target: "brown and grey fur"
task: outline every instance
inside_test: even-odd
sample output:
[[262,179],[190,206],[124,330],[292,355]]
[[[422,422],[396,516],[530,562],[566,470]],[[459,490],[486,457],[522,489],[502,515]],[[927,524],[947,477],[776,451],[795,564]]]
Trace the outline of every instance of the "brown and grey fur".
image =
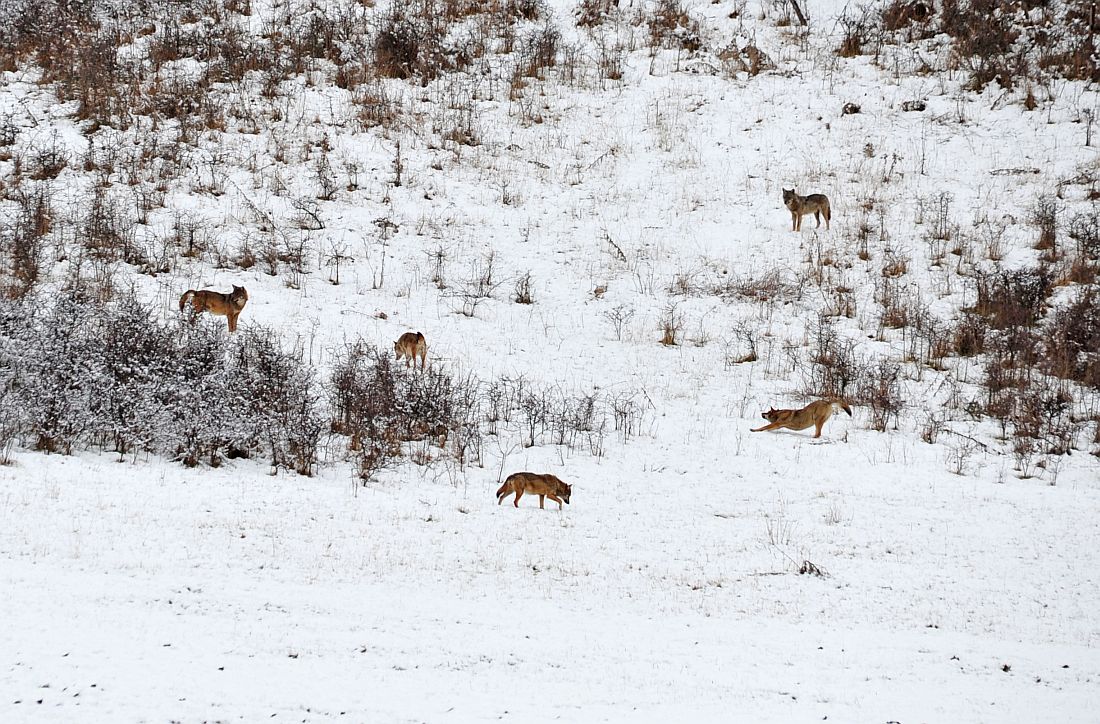
[[514,506],[518,508],[519,499],[525,494],[538,494],[540,510],[544,508],[544,501],[547,496],[552,500],[559,503],[559,510],[563,509],[563,503],[570,503],[571,487],[552,474],[539,474],[528,472],[518,472],[509,476],[497,491],[498,505],[502,503],[505,497],[511,493],[515,493]]
[[235,332],[237,319],[248,300],[248,293],[244,287],[233,285],[232,291],[228,293],[222,293],[210,290],[187,290],[181,297],[179,301],[179,310],[183,311],[189,300],[195,312],[208,312],[215,315],[221,315],[227,318],[229,332]]
[[800,409],[778,409],[772,408],[768,411],[762,413],[762,417],[769,421],[768,425],[750,430],[754,432],[773,430],[783,428],[788,428],[794,430],[803,430],[815,425],[814,439],[820,437],[823,426],[833,413],[839,410],[843,410],[851,417],[851,409],[846,403],[836,400],[817,400]]
[[805,196],[797,195],[794,189],[783,189],[783,202],[791,213],[792,219],[792,230],[801,231],[802,216],[813,212],[818,228],[821,224],[821,218],[823,215],[828,231],[831,218],[830,202],[824,194],[812,194]]
[[415,366],[417,356],[420,356],[421,366],[421,370],[425,368],[427,347],[426,340],[423,334],[419,332],[405,332],[394,344],[396,359],[400,360],[403,356],[406,361],[406,367],[410,366],[410,362]]

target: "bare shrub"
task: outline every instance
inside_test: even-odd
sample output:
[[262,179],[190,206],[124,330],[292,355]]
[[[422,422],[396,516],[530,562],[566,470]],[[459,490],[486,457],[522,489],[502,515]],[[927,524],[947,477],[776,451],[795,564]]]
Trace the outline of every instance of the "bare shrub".
[[1017,458],[1017,467],[1027,478],[1032,459],[1036,454],[1057,455],[1068,453],[1075,445],[1077,434],[1070,415],[1073,399],[1062,385],[1052,384],[1046,379],[1036,379],[1028,386],[1006,391],[999,396],[999,404],[990,412],[1000,420],[1003,429],[1006,422],[1011,424],[1013,432],[1013,451]]
[[525,77],[542,77],[546,71],[556,65],[558,52],[561,41],[561,34],[552,23],[548,22],[527,36],[522,42],[518,52],[517,73]]
[[757,341],[757,334],[750,324],[741,323],[734,326],[732,330],[734,338],[741,343],[741,348],[747,350],[739,354],[733,351],[733,345],[728,346],[724,363],[728,366],[739,364],[754,362],[758,360]]
[[33,147],[28,151],[26,160],[27,172],[30,178],[39,181],[56,179],[69,165],[69,153],[59,145],[57,137],[53,135],[48,145],[41,147]]
[[1023,326],[1031,327],[1042,313],[1053,286],[1053,281],[1047,268],[1039,268],[976,274],[975,278],[977,289],[977,302],[973,310],[987,319],[991,327],[998,329]]
[[1035,358],[1034,339],[1027,330],[1016,329],[1012,330],[997,330],[986,335],[986,348],[988,355],[984,363],[984,383],[990,398],[989,406],[996,405],[992,398],[1002,390],[1026,387],[1030,380],[1030,367]]
[[854,400],[870,409],[870,421],[872,429],[879,431],[885,431],[892,417],[896,428],[899,415],[904,406],[901,390],[901,367],[896,361],[880,360],[873,364],[864,366]]
[[875,300],[882,308],[880,322],[883,327],[895,329],[906,328],[910,323],[910,301],[902,292],[903,287],[893,277],[884,276],[875,283]]
[[[907,28],[913,24],[924,24],[934,15],[934,9],[931,3],[924,0],[890,0],[881,11],[882,24],[885,30],[892,32]],[[919,38],[909,37],[911,41]]]
[[744,276],[730,275],[723,281],[711,287],[711,293],[722,298],[739,298],[762,303],[772,303],[776,302],[787,303],[801,300],[805,279],[801,277],[791,278],[779,268],[774,268],[759,276]]
[[499,12],[506,17],[529,22],[535,22],[546,15],[547,9],[543,0],[505,0],[499,4],[501,5]]
[[341,186],[330,161],[328,152],[321,148],[315,159],[312,170],[318,187],[317,198],[328,201],[334,199]]
[[1008,7],[1001,9],[1002,0],[945,0],[940,7],[940,29],[953,38],[955,51],[961,62],[971,74],[971,87],[978,91],[994,79],[1004,88],[1012,88],[1022,70],[1019,66],[1020,57],[1012,54],[1013,47],[1020,34],[1012,21],[1012,13]]
[[617,305],[611,309],[604,312],[603,315],[611,324],[615,332],[615,340],[622,341],[623,328],[633,319],[635,312],[633,308],[627,305]]
[[12,297],[21,297],[30,292],[38,281],[46,257],[45,238],[52,226],[52,213],[50,207],[50,194],[48,185],[39,185],[32,191],[20,190],[13,196],[19,208],[17,218],[12,228],[4,230],[2,237],[2,249],[7,262],[6,274],[9,280],[4,286],[4,293]]
[[81,224],[82,244],[93,256],[106,262],[121,260],[131,264],[143,264],[146,260],[143,249],[136,242],[135,223],[126,204],[112,197],[103,188],[97,188],[94,192],[91,202]]
[[678,0],[657,0],[651,12],[646,15],[646,25],[648,30],[650,46],[654,48],[675,48],[693,52],[699,50],[702,46],[701,28],[699,22],[691,17]]
[[551,444],[577,447],[583,435],[587,445],[598,450],[602,449],[601,439],[606,426],[605,420],[599,405],[599,395],[595,392],[573,396],[558,390],[556,395],[547,395],[546,422],[550,437]]
[[1075,215],[1071,220],[1067,229],[1067,235],[1075,242],[1078,255],[1091,261],[1095,261],[1100,258],[1100,213],[1094,212],[1083,212]]
[[860,377],[863,370],[855,351],[855,344],[850,340],[841,339],[832,320],[825,316],[820,316],[815,329],[815,344],[811,354],[811,366],[805,381],[805,389],[808,396],[836,399],[845,399],[853,385]]
[[404,110],[401,99],[393,95],[382,82],[372,81],[356,87],[352,97],[352,102],[358,110],[357,119],[367,128],[378,126],[391,127],[402,115]]
[[932,239],[944,241],[950,240],[954,228],[951,215],[951,205],[953,201],[953,195],[947,192],[943,192],[930,200],[921,200],[922,207],[926,202],[931,209],[932,221],[930,235]]
[[437,365],[422,373],[411,373],[403,367],[394,365],[392,356],[358,340],[340,352],[333,367],[329,388],[332,431],[346,436],[361,478],[366,481],[404,457],[402,442],[433,440],[442,448],[450,440],[457,459],[463,463],[468,452],[480,448],[480,436],[476,418],[479,383],[471,377],[460,379]]
[[536,446],[539,435],[545,432],[551,411],[552,400],[546,390],[528,390],[520,399],[521,419],[526,436],[523,444],[527,447]]
[[1041,358],[1041,367],[1048,374],[1075,381],[1094,388],[1100,388],[1100,298],[1094,288],[1078,288],[1069,302],[1057,310],[1047,325],[1043,336],[1046,352]]
[[497,278],[496,271],[496,259],[495,252],[489,251],[484,256],[471,262],[469,275],[460,284],[453,295],[460,303],[458,311],[465,316],[470,317],[475,316],[477,307],[484,301],[491,298],[503,281]]
[[835,51],[838,56],[848,58],[860,55],[865,52],[865,48],[871,41],[878,28],[869,6],[865,6],[854,11],[847,12],[838,19],[838,23],[841,29],[841,42]]
[[955,329],[952,347],[956,354],[963,356],[973,356],[986,351],[986,332],[988,325],[986,318],[971,312],[964,312],[963,318],[959,319]]
[[10,376],[0,373],[0,465],[10,465],[13,461],[13,453],[20,434],[26,425],[24,407],[19,403],[18,396],[12,387],[12,381]]
[[615,393],[609,400],[612,411],[614,428],[620,435],[620,440],[625,441],[641,433],[641,427],[644,421],[647,405],[638,399],[637,392],[624,392]]
[[382,21],[382,26],[374,40],[372,49],[376,71],[380,76],[406,79],[416,76],[427,82],[454,66],[446,55],[443,45],[447,29],[443,16],[435,14],[432,2],[418,3],[395,3]]
[[513,297],[515,302],[521,304],[533,304],[531,271],[526,272],[516,280]]
[[612,14],[617,8],[617,0],[579,0],[574,11],[576,25],[582,27],[592,27],[602,25]]
[[932,412],[927,412],[924,416],[920,431],[921,440],[929,444],[935,444],[937,439],[944,429],[944,420],[943,416]]
[[1054,197],[1049,195],[1043,195],[1036,199],[1035,203],[1031,210],[1030,222],[1036,226],[1039,232],[1039,236],[1034,248],[1045,252],[1041,258],[1045,261],[1054,261],[1059,258],[1057,246],[1058,204]]
[[16,124],[13,115],[9,113],[0,113],[0,160],[9,160],[11,157],[9,149],[13,146],[18,139],[20,132],[19,128]]
[[601,36],[596,42],[597,57],[596,62],[597,72],[600,78],[617,81],[622,79],[625,72],[627,49],[623,43],[617,42],[610,42]]
[[679,344],[680,336],[684,322],[683,316],[678,310],[678,304],[670,302],[663,309],[659,323],[659,329],[662,334],[660,343],[667,346],[674,346]]

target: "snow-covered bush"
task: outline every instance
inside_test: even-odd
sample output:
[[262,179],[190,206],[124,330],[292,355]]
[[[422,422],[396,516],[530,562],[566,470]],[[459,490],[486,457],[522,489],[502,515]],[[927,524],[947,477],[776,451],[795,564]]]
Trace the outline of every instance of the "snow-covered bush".
[[283,350],[274,332],[253,325],[229,340],[221,325],[210,319],[161,322],[134,296],[125,294],[106,304],[74,294],[61,294],[53,298],[32,298],[0,304],[0,451],[13,428],[36,449],[69,454],[84,445],[125,454],[160,453],[192,466],[202,463],[217,465],[225,458],[264,452],[275,468],[290,468],[304,475],[311,474],[317,462],[319,442],[325,426],[321,389],[313,370],[296,351]]

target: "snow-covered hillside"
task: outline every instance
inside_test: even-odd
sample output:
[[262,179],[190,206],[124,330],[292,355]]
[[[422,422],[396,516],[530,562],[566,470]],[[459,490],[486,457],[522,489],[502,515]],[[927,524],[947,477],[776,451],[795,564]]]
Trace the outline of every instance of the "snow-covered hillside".
[[[1092,140],[1096,85],[1052,72],[993,83],[942,33],[870,29],[882,5],[857,8],[829,0],[799,6],[750,2],[357,3],[211,2],[194,9],[117,10],[101,25],[60,28],[81,38],[114,26],[119,94],[84,65],[62,68],[43,37],[9,22],[0,77],[0,176],[4,291],[0,441],[13,447],[0,479],[0,716],[3,721],[597,721],[1088,722],[1100,704],[1100,402],[1095,319],[1097,141]],[[72,455],[46,454],[27,386],[26,370],[60,366],[60,358],[32,360],[41,330],[10,331],[60,297],[97,310],[133,297],[170,336],[191,328],[177,307],[185,289],[249,289],[235,343],[216,320],[205,327],[237,375],[253,340],[269,332],[306,371],[324,429],[306,478],[256,440],[247,459],[231,456],[231,430],[212,468],[152,434],[119,451],[98,432],[71,432]],[[426,334],[429,368],[455,384],[468,415],[424,424],[371,468],[336,418],[332,376],[357,340],[385,351],[408,329]],[[853,403],[813,439],[811,430],[752,433],[764,412],[834,395]],[[571,505],[495,504],[501,479],[518,470],[551,472],[574,486]],[[782,190],[828,195],[832,222],[793,232]],[[383,78],[412,29],[442,43]],[[158,412],[157,427],[186,416],[178,394]],[[15,51],[19,37],[36,38],[43,52]]]

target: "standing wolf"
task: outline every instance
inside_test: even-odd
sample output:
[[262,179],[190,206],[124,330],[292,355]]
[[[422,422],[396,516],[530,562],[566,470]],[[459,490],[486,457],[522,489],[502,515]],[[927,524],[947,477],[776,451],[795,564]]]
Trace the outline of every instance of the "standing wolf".
[[812,425],[816,427],[814,438],[820,437],[823,426],[833,413],[842,409],[851,417],[851,408],[844,402],[833,400],[817,400],[798,410],[790,409],[772,409],[762,413],[762,417],[769,421],[768,425],[751,430],[752,432],[765,431],[783,428],[788,428],[794,430],[803,430],[808,428]]
[[821,223],[821,216],[824,216],[828,231],[831,217],[830,202],[824,194],[812,194],[805,196],[797,195],[794,189],[783,189],[783,202],[791,213],[793,231],[800,231],[801,227],[802,216],[813,212],[819,228]]
[[222,293],[210,290],[187,290],[181,297],[179,303],[180,312],[184,309],[189,300],[195,312],[208,312],[212,314],[226,316],[230,333],[235,332],[237,319],[248,300],[248,293],[244,287],[234,285],[231,293]]
[[427,349],[426,340],[423,334],[419,332],[405,332],[399,339],[394,342],[394,347],[396,358],[399,361],[403,356],[406,361],[406,368],[411,363],[415,366],[417,356],[420,357],[422,371],[426,361],[426,353]]
[[552,474],[539,474],[527,472],[518,472],[509,476],[497,491],[498,505],[502,503],[505,497],[511,493],[515,493],[514,506],[518,508],[518,503],[523,494],[538,494],[540,509],[544,509],[544,501],[547,496],[552,500],[559,503],[559,510],[563,509],[562,503],[570,503],[571,487]]

